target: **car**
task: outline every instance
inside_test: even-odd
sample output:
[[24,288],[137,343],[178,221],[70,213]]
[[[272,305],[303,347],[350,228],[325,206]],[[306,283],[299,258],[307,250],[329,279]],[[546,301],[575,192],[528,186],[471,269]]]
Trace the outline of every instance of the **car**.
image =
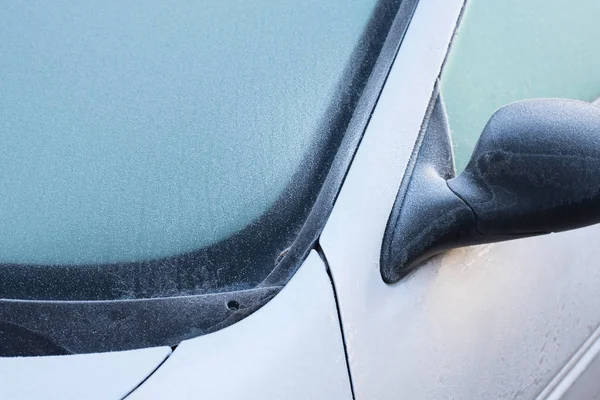
[[600,398],[600,290],[598,237],[600,216],[600,107],[592,103],[600,94],[596,24],[600,3],[588,0],[567,7],[561,1],[363,0],[355,2],[236,1],[226,2],[66,2],[6,5],[0,14],[0,244],[0,397],[10,399],[49,398],[208,399],[411,399]]

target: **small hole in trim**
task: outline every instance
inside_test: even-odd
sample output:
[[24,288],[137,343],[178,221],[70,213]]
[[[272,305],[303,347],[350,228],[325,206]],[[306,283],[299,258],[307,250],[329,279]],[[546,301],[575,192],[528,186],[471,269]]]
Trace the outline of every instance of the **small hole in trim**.
[[227,303],[227,307],[232,311],[236,311],[239,310],[240,305],[239,304],[236,300],[231,300]]
[[289,251],[290,249],[289,247],[285,249],[276,257],[275,264],[276,267],[282,260]]

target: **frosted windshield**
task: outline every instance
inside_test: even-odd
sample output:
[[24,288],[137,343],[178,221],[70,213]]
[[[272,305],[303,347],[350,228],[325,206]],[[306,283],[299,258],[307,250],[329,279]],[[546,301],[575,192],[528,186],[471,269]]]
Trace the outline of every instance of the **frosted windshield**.
[[346,68],[376,4],[376,0],[348,1],[245,0],[213,1],[102,1],[7,2],[0,7],[0,263],[51,264],[94,264],[148,260],[192,251],[226,238],[259,218],[292,182],[293,173],[300,171],[327,118]]

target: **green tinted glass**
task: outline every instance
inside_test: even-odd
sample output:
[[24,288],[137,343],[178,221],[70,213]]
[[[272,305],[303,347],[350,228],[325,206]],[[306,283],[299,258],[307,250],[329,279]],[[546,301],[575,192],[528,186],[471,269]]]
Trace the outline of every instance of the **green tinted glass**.
[[5,2],[0,11],[0,263],[67,264],[95,264],[147,260],[185,253],[210,245],[239,231],[265,213],[294,181],[323,132],[349,67],[350,59],[376,7],[376,0],[348,1],[240,1],[63,1],[35,3]]
[[457,170],[461,171],[468,161],[472,150],[487,121],[496,109],[508,103],[526,98],[543,97],[561,97],[591,101],[600,96],[600,32],[598,20],[600,15],[600,2],[596,0],[581,0],[574,2],[559,0],[512,0],[498,1],[468,0],[465,12],[442,75],[441,88],[446,105],[455,151]]

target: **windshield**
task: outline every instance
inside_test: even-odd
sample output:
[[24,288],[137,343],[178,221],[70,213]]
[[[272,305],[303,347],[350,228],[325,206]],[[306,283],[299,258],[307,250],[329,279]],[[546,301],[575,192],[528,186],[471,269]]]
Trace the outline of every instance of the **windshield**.
[[416,0],[299,1],[289,0],[113,1],[60,1],[35,3],[5,2],[0,9],[0,357],[112,351],[177,344],[186,339],[216,331],[245,318],[273,298],[295,273],[318,240],[414,11]]
[[401,2],[397,0],[323,1],[173,1],[106,1],[72,2],[66,0],[36,4],[13,3],[0,7],[0,244],[0,293],[6,298],[67,300],[149,298],[255,288],[271,273],[279,256],[294,242],[312,209]]
[[272,206],[300,168],[328,117],[327,111],[353,51],[375,5],[375,0],[351,2],[239,1],[164,2],[160,1],[42,2],[31,8],[26,2],[4,6],[0,31],[0,189],[0,263],[93,264],[145,260],[185,253],[217,242],[248,225]]

